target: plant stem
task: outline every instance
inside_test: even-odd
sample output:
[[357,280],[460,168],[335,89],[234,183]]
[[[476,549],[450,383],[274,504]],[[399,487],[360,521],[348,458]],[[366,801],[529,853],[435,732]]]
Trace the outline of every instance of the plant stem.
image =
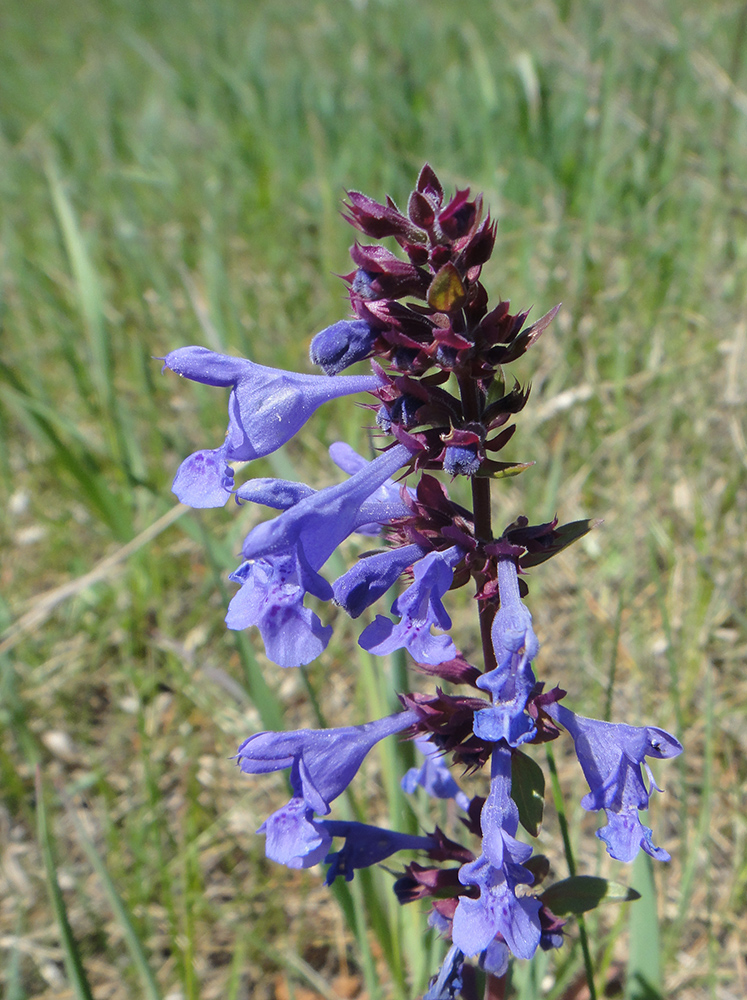
[[[492,541],[492,533],[490,479],[486,477],[472,476],[471,483],[474,522],[476,539],[483,541]],[[480,630],[485,672],[496,668],[496,663],[491,634],[491,628],[495,610],[492,605],[484,601],[478,601]],[[483,403],[481,392],[475,379],[467,377],[459,380],[460,393],[465,419],[470,422],[480,422],[482,417]]]
[[486,979],[484,1000],[504,1000],[506,989],[507,976],[505,975],[499,977],[489,974]]

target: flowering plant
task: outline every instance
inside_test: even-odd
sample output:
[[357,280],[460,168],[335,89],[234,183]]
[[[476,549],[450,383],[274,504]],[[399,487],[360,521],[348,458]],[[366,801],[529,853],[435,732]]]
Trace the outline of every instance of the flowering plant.
[[[357,192],[349,192],[345,218],[370,240],[394,238],[401,256],[378,243],[355,244],[350,252],[356,268],[346,276],[352,315],[319,332],[311,342],[310,357],[324,375],[290,373],[194,346],[175,349],[164,358],[165,368],[194,381],[230,389],[227,437],[217,449],[197,451],[181,464],[172,487],[181,501],[194,507],[223,506],[230,497],[280,510],[278,517],[257,524],[244,539],[241,563],[229,578],[240,585],[225,616],[229,629],[259,628],[269,660],[287,668],[310,663],[324,652],[333,629],[305,604],[306,594],[341,606],[354,620],[404,578],[388,614],[378,614],[359,634],[360,647],[380,657],[404,648],[420,669],[443,684],[432,693],[398,692],[402,711],[355,727],[251,734],[237,751],[238,766],[248,775],[290,768],[291,800],[263,822],[267,857],[296,869],[327,863],[326,884],[404,851],[418,851],[427,864],[410,861],[393,885],[398,901],[431,900],[430,924],[453,944],[424,998],[442,1000],[474,995],[466,958],[474,958],[490,977],[504,976],[511,955],[523,959],[563,943],[563,916],[589,907],[576,901],[581,880],[572,878],[540,891],[549,865],[518,837],[519,826],[536,836],[538,824],[524,804],[544,791],[543,773],[526,749],[569,733],[590,789],[581,806],[605,811],[607,824],[597,832],[612,857],[628,863],[641,849],[658,860],[669,858],[639,819],[656,785],[646,758],[674,757],[683,747],[665,730],[588,719],[565,707],[560,687],[547,691],[533,671],[539,645],[526,604],[526,571],[553,557],[593,527],[590,521],[532,524],[522,515],[496,533],[491,520],[491,481],[521,473],[528,464],[500,460],[530,391],[506,380],[505,368],[528,350],[550,324],[558,307],[527,326],[527,312],[511,313],[507,300],[490,308],[480,271],[494,249],[496,227],[467,189],[447,199],[435,172],[425,164],[403,213],[390,198],[382,205]],[[414,739],[423,763],[403,776],[403,789],[454,800],[471,843],[451,841],[439,828],[417,836],[327,817],[374,744],[394,736]],[[330,447],[330,458],[349,478],[319,491],[301,483],[262,478],[235,485],[233,465],[267,455],[297,434],[319,406],[335,397],[366,394],[378,434],[379,455],[369,461],[341,442]],[[452,623],[443,601],[449,591],[473,583],[483,654],[478,666],[467,662],[448,633]],[[379,544],[331,584],[320,572],[336,548],[355,531],[376,537]],[[485,797],[462,790],[448,765],[448,759],[471,772],[490,766]],[[469,478],[473,508],[458,505],[435,473]],[[341,375],[350,365],[370,359],[371,374]]]

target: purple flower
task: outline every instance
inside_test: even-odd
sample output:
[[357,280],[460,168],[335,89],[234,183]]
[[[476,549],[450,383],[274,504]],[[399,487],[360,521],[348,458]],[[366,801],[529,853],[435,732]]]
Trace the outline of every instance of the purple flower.
[[173,490],[182,502],[194,507],[217,507],[225,503],[233,482],[233,473],[227,463],[231,461],[248,461],[270,454],[294,436],[320,405],[337,397],[373,390],[381,384],[377,376],[350,376],[336,377],[291,373],[257,364],[246,359],[219,354],[202,347],[189,346],[171,352],[164,358],[164,366],[178,374],[203,384],[231,388],[228,405],[229,421],[225,442],[217,450],[196,452],[181,464],[174,481]]
[[650,793],[643,780],[642,764],[646,769],[653,789],[658,789],[645,757],[670,758],[679,755],[683,748],[672,735],[661,729],[653,727],[637,727],[580,717],[557,702],[544,707],[547,713],[568,730],[574,741],[577,756],[591,791],[581,801],[583,808],[590,811],[605,808],[608,824],[597,832],[597,836],[606,842],[608,854],[619,860],[629,862],[635,858],[640,848],[657,860],[669,860],[670,854],[652,843],[652,831],[640,822],[638,810],[648,808]]
[[346,481],[316,492],[300,501],[273,520],[260,523],[246,537],[242,549],[245,559],[255,559],[301,547],[311,567],[316,571],[323,565],[338,545],[360,525],[372,521],[387,521],[402,514],[407,509],[399,498],[395,500],[386,489],[380,497],[379,490],[391,476],[410,461],[411,453],[405,445],[397,445],[383,453]]
[[322,730],[300,730],[288,732],[262,732],[249,737],[239,748],[236,758],[240,768],[244,773],[256,774],[291,768],[290,783],[296,798],[302,798],[308,808],[321,815],[330,813],[330,803],[345,790],[357,772],[365,756],[376,743],[387,736],[402,732],[417,721],[418,713],[410,709],[363,725]]
[[428,916],[427,922],[429,927],[436,931],[436,933],[443,937],[451,934],[452,926],[452,921],[443,915],[437,909],[432,909]]
[[444,760],[442,751],[427,737],[417,737],[414,742],[418,749],[425,759],[420,768],[415,767],[408,770],[402,779],[401,786],[406,793],[413,794],[419,785],[431,796],[443,799],[453,798],[461,809],[468,812],[471,799],[460,789]]
[[431,982],[427,991],[423,996],[423,1000],[456,1000],[462,989],[462,972],[464,961],[463,952],[455,945],[451,945],[437,976]]
[[[380,535],[382,523],[386,523],[396,517],[408,517],[410,512],[401,499],[401,485],[389,477],[369,499],[368,503],[378,503],[387,514],[385,518],[366,524],[359,524],[355,530],[358,534],[373,535]],[[335,464],[351,477],[370,466],[371,462],[360,455],[349,445],[344,442],[334,442],[329,448],[329,454]],[[414,496],[414,490],[409,490],[410,494]]]
[[433,838],[404,834],[357,822],[341,821],[322,821],[318,824],[323,827],[331,837],[345,837],[345,844],[339,851],[331,853],[323,860],[330,865],[325,880],[326,885],[331,885],[335,878],[342,874],[349,882],[353,879],[355,869],[360,869],[376,864],[400,850],[428,850],[437,846]]
[[540,901],[532,896],[517,898],[515,891],[517,884],[531,884],[534,876],[522,865],[532,853],[530,846],[520,843],[515,837],[518,827],[518,810],[511,797],[511,749],[500,744],[492,753],[491,789],[482,811],[483,852],[479,858],[461,868],[458,878],[463,885],[480,887],[480,898],[460,897],[453,921],[453,941],[466,955],[475,955],[487,949],[496,935],[500,935],[514,955],[521,958],[531,958],[539,944],[541,933],[539,917]]
[[399,648],[406,648],[417,662],[435,665],[455,657],[458,651],[449,635],[434,636],[431,632],[431,625],[445,630],[451,628],[451,621],[441,600],[451,585],[455,566],[462,560],[463,552],[457,545],[442,551],[433,551],[414,564],[414,583],[396,599],[390,610],[402,619],[396,626],[390,619],[380,615],[364,630],[359,639],[359,644],[365,649],[377,655],[385,655]]
[[325,815],[330,812],[330,803],[343,792],[355,775],[368,752],[379,740],[404,730],[417,720],[417,712],[405,711],[364,725],[325,730],[301,730],[289,732],[263,732],[248,738],[239,748],[236,758],[241,771],[252,774],[265,773],[291,768],[290,780],[293,796],[289,802],[271,815],[257,831],[266,835],[266,857],[293,868],[308,868],[320,862],[327,854],[333,837],[323,823],[314,820],[314,813]]
[[172,483],[172,490],[181,502],[195,508],[207,508],[224,506],[234,485],[234,473],[226,461],[226,446],[213,450],[201,450],[194,453],[182,462]]
[[245,539],[243,550],[245,561],[229,578],[243,585],[230,603],[226,620],[228,628],[241,629],[254,625],[259,627],[268,657],[281,666],[294,666],[311,662],[326,648],[332,630],[322,625],[318,616],[303,606],[304,594],[309,593],[325,601],[333,597],[332,586],[317,572],[334,550],[360,524],[401,515],[404,505],[386,486],[388,478],[409,460],[410,453],[406,447],[399,445],[381,455],[343,483],[318,491],[281,480],[263,480],[257,489],[248,484],[239,492],[265,503],[287,507],[276,519],[258,524]]
[[237,502],[242,501],[255,503],[281,510],[286,510],[315,493],[314,489],[304,484],[292,481],[270,478],[253,478],[241,485],[234,493]]
[[309,352],[311,362],[321,367],[327,376],[335,376],[354,363],[372,356],[376,339],[376,332],[363,320],[357,320],[341,320],[319,332],[312,339]]
[[479,678],[476,683],[479,688],[490,691],[493,706],[475,713],[473,731],[478,737],[494,742],[504,739],[511,746],[517,746],[533,737],[536,730],[535,722],[525,712],[526,703],[535,683],[531,664],[540,647],[532,627],[532,616],[520,599],[516,564],[513,559],[504,558],[498,560],[498,580],[501,604],[493,622],[491,634],[497,663],[496,668]]
[[387,592],[405,570],[424,555],[424,549],[420,545],[412,544],[379,552],[361,559],[349,570],[335,581],[333,588],[335,601],[353,618],[359,617],[362,612]]
[[323,600],[329,600],[332,595],[330,584],[311,569],[303,557],[303,549],[292,553],[283,553],[243,563],[229,578],[242,585],[229,604],[225,620],[228,629],[239,630],[253,626],[258,626],[269,660],[283,667],[292,667],[312,662],[326,648],[332,633],[332,627],[323,625],[317,615],[302,605],[307,592]]
[[328,449],[330,457],[335,464],[339,468],[350,476],[354,475],[369,465],[369,461],[358,453],[355,449],[346,442],[336,441],[331,444]]
[[[246,501],[260,504],[281,510],[286,510],[317,492],[310,486],[292,481],[270,478],[256,478],[247,481],[234,491],[237,501]],[[389,478],[366,500],[367,512],[381,515],[384,524],[395,517],[405,517],[409,513],[408,509],[401,501],[399,485]],[[352,447],[342,442],[334,442],[329,449],[330,456],[336,465],[351,476],[370,467],[371,463],[354,451]],[[357,525],[355,531],[362,534],[380,534],[381,522]]]
[[265,850],[266,856],[271,860],[295,869],[312,867],[324,859],[333,840],[322,823],[314,821],[313,812],[301,797],[294,797],[283,807],[272,814],[259,828],[257,832],[266,835]]

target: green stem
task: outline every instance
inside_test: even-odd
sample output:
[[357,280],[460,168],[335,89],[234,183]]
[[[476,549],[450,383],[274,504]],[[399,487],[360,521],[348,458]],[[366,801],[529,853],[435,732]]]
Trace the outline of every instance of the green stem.
[[[575,877],[577,870],[570,839],[569,831],[560,782],[554,757],[550,744],[546,744],[546,752],[552,785],[553,799],[558,817],[567,865],[571,877]],[[590,1000],[597,1000],[597,994],[595,986],[593,965],[584,915],[579,915],[577,919],[580,939]]]

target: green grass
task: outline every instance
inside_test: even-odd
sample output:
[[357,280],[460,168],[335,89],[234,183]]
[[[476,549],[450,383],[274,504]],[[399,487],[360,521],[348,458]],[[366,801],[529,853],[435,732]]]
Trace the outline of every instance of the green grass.
[[[500,224],[497,253],[483,276],[490,292],[541,313],[562,299],[562,314],[516,370],[535,387],[510,455],[537,466],[496,488],[496,524],[518,515],[605,518],[594,535],[532,574],[530,604],[542,643],[539,674],[568,688],[570,705],[617,720],[653,722],[678,733],[687,751],[656,777],[668,790],[652,804],[652,825],[674,860],[654,870],[656,898],[586,916],[598,991],[617,978],[655,970],[664,997],[742,996],[747,878],[745,835],[746,484],[747,92],[744,4],[554,2],[332,2],[82,0],[74,5],[8,0],[0,34],[0,294],[0,501],[3,505],[0,616],[0,891],[1,983],[12,1000],[57,996],[78,967],[93,996],[288,997],[414,994],[437,961],[416,913],[394,914],[386,873],[370,873],[374,905],[363,901],[361,877],[344,905],[357,919],[373,905],[373,932],[349,932],[317,873],[286,872],[266,862],[255,829],[284,793],[283,779],[241,780],[229,759],[245,735],[282,717],[289,726],[315,723],[302,676],[269,666],[256,636],[224,632],[225,577],[252,513],[171,513],[170,478],[183,455],[220,442],[226,422],[222,393],[160,375],[155,357],[188,342],[243,353],[262,363],[306,370],[309,337],[345,311],[342,283],[352,233],[337,214],[345,188],[403,199],[426,158],[448,185],[482,190]],[[307,678],[326,717],[359,722],[391,689],[366,661],[349,670],[354,630],[339,620],[335,641]],[[257,464],[258,475],[292,471],[319,486],[328,474],[325,446],[338,435],[365,447],[358,421],[343,404],[330,406],[280,455]],[[606,859],[578,802],[583,788],[572,758],[558,745],[556,753],[578,871],[628,881],[632,873]],[[558,997],[584,968],[573,925],[567,948],[514,976],[514,995]],[[414,820],[395,793],[387,756],[380,760],[389,795],[367,771],[349,804]],[[540,844],[565,878],[557,825],[549,809]],[[472,614],[456,611],[456,632],[468,653],[477,646]],[[655,956],[645,929],[655,911],[661,923]],[[35,765],[41,766],[44,801],[34,790]]]

